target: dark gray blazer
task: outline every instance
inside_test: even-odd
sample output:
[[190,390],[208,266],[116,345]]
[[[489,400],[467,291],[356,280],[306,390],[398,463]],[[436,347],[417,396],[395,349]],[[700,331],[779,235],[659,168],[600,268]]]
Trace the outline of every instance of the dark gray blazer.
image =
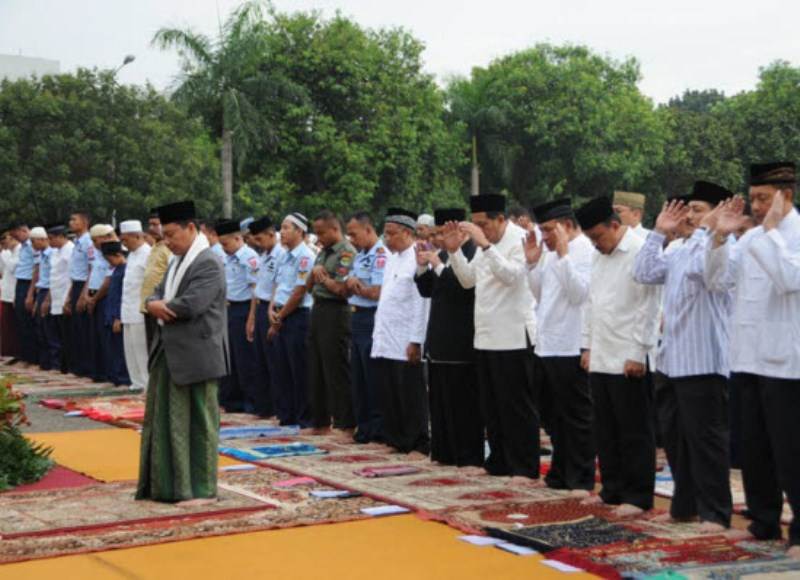
[[[177,314],[177,320],[160,326],[150,350],[151,358],[161,342],[165,351],[167,365],[173,382],[178,385],[186,385],[219,378],[230,374],[227,322],[225,273],[221,261],[209,248],[199,253],[185,274],[177,290],[175,298],[168,303],[168,307]],[[175,265],[176,260],[168,269],[164,277],[147,301],[163,299],[167,275]]]

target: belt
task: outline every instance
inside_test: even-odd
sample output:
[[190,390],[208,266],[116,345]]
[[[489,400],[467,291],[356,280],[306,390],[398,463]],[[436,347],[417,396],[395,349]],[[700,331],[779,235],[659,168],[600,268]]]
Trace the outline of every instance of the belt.
[[235,305],[250,304],[250,300],[239,301],[235,301],[229,300],[225,302],[228,306]]
[[375,306],[368,306],[370,307],[363,306],[351,305],[351,309],[353,313],[358,312],[374,311],[378,308]]

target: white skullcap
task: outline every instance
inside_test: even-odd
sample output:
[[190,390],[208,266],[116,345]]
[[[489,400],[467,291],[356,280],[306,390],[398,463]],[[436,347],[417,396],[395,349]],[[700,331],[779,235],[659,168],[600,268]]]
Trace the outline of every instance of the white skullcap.
[[143,233],[141,221],[137,220],[128,220],[120,223],[120,234],[137,233]]
[[422,214],[418,216],[416,224],[419,226],[426,226],[431,227],[435,226],[435,221],[433,216],[429,214]]
[[97,224],[92,226],[89,232],[90,233],[90,237],[94,238],[104,236],[111,235],[114,231],[113,227],[107,224]]
[[32,228],[29,235],[31,239],[47,239],[47,233],[44,227],[38,227]]

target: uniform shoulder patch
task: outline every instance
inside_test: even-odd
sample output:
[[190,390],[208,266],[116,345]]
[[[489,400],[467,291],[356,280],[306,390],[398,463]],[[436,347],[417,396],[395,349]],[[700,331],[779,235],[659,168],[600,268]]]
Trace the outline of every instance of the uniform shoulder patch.
[[302,269],[307,269],[311,260],[307,257],[302,257],[300,260],[299,264],[299,268]]
[[375,261],[375,268],[377,269],[381,269],[385,268],[387,257],[382,255],[383,256],[378,256],[376,260]]

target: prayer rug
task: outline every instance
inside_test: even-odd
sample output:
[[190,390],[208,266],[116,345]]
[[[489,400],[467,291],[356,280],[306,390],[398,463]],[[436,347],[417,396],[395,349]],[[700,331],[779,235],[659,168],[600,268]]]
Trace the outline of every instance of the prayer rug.
[[[171,517],[159,511],[158,517],[143,521],[115,521],[101,527],[80,527],[60,533],[55,532],[44,535],[20,535],[0,541],[0,563],[58,556],[69,554],[129,547],[262,530],[334,523],[368,518],[360,509],[383,505],[380,501],[364,496],[330,499],[318,499],[310,495],[310,491],[331,489],[316,482],[298,488],[284,489],[275,486],[286,478],[285,473],[263,467],[249,471],[224,473],[220,475],[220,497],[248,500],[262,509],[218,511],[221,502],[214,506],[215,514],[205,505],[205,513],[181,513],[181,518]],[[177,510],[175,506],[150,502],[133,502],[133,487],[127,487],[129,494],[117,499],[126,504],[134,503],[137,510],[142,503],[150,510]],[[118,486],[126,487],[121,484],[108,484],[100,489]]]
[[604,567],[610,567],[620,573],[643,575],[653,574],[666,570],[681,571],[683,567],[701,566],[723,563],[730,563],[779,558],[783,556],[783,549],[778,543],[764,542],[735,542],[718,535],[682,541],[676,541],[654,538],[648,538],[633,542],[613,543],[581,549],[569,548],[560,549],[549,553],[547,557],[598,573]]
[[487,528],[487,532],[492,536],[517,544],[530,547],[538,551],[545,552],[567,547],[578,548],[584,548],[618,542],[634,542],[647,537],[615,523],[592,516],[588,516],[580,520],[564,523],[547,524],[513,529]]
[[12,492],[16,493],[34,491],[79,487],[99,484],[97,480],[88,477],[59,465],[55,465],[43,478],[34,483],[17,486],[11,490],[1,493],[8,493]]
[[219,501],[212,505],[196,507],[186,507],[149,501],[134,501],[135,485],[131,483],[112,483],[110,484],[22,493],[12,492],[0,495],[0,534],[4,541],[10,538],[35,535],[50,535],[58,532],[90,527],[95,528],[134,522],[146,521],[158,518],[179,518],[201,512],[209,513],[248,509],[264,509],[271,506],[263,501],[225,490],[219,494]]
[[220,440],[237,439],[267,438],[284,437],[289,437],[299,435],[299,428],[295,426],[285,427],[268,424],[266,425],[259,425],[236,427],[237,426],[225,427],[221,427],[219,435]]
[[247,461],[256,461],[273,458],[297,456],[318,455],[328,453],[312,445],[297,442],[296,443],[265,445],[243,449],[232,447],[219,446],[220,453],[239,459]]
[[369,467],[355,471],[356,474],[363,477],[372,478],[392,477],[416,474],[423,470],[416,467],[403,465],[398,465],[394,466],[385,466]]
[[748,562],[726,563],[703,566],[681,568],[678,572],[682,578],[690,580],[795,580],[800,577],[800,561],[795,560],[784,557],[776,560],[765,560]]

